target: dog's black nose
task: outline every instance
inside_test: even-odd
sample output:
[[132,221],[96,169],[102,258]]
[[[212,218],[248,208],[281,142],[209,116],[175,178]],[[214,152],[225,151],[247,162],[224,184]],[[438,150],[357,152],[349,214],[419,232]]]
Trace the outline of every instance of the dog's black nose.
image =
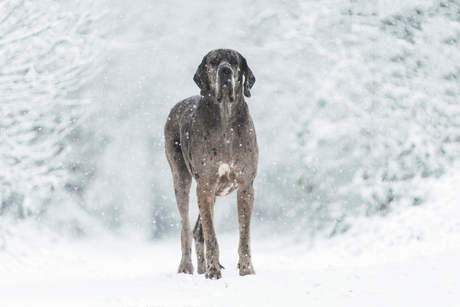
[[221,68],[219,72],[221,74],[219,75],[226,76],[230,76],[232,75],[232,71],[229,67],[225,66]]

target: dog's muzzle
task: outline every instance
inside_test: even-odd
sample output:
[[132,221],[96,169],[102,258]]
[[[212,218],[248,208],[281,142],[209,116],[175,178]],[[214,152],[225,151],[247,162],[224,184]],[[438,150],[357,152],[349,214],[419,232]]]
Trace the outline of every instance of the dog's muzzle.
[[221,102],[223,97],[226,95],[228,96],[230,102],[234,101],[233,75],[233,69],[232,71],[231,67],[225,65],[225,66],[220,67],[218,71],[218,80],[217,99],[219,103]]

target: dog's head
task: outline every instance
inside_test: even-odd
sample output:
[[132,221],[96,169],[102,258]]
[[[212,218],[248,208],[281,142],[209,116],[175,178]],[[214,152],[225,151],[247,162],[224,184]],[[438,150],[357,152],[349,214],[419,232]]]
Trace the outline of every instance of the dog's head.
[[[234,101],[237,95],[241,95],[244,87],[244,95],[251,98],[250,90],[255,82],[255,78],[247,63],[246,59],[242,55],[236,51],[228,49],[217,49],[208,53],[203,59],[194,76],[194,81],[201,90],[203,94],[215,95],[216,99],[220,103],[225,96],[230,102]],[[243,85],[243,75],[245,80]]]

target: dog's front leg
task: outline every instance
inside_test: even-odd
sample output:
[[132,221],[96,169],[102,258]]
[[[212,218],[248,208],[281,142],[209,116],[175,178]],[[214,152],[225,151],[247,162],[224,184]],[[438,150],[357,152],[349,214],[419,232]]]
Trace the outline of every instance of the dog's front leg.
[[252,183],[251,185],[238,187],[237,194],[238,217],[239,223],[239,236],[240,234],[238,251],[239,253],[239,260],[238,267],[240,271],[239,273],[241,276],[255,274],[251,259],[251,246],[250,248],[251,238],[250,229],[252,213],[254,204],[254,189]]
[[216,236],[213,223],[214,197],[214,188],[206,184],[202,184],[198,183],[197,188],[197,197],[203,231],[206,247],[206,261],[207,265],[205,277],[212,279],[218,279],[222,277],[221,272],[221,268],[219,262],[219,250]]

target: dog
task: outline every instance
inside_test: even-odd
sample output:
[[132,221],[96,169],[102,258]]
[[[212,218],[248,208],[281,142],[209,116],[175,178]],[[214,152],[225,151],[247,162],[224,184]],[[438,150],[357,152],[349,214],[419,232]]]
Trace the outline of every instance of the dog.
[[[197,272],[212,280],[222,278],[218,244],[213,219],[216,196],[226,196],[236,189],[239,226],[239,262],[237,267],[241,276],[255,274],[251,259],[251,241],[250,228],[254,202],[254,192],[253,183],[257,173],[258,159],[258,148],[255,128],[246,103],[243,96],[251,97],[250,91],[255,82],[255,78],[244,57],[236,51],[228,49],[218,49],[209,52],[203,59],[196,72],[193,79],[201,91],[201,95],[193,96],[179,102],[172,108],[165,125],[165,151],[172,173],[176,200],[181,218],[181,241],[182,257],[177,273],[193,274],[194,269],[191,258],[192,233],[194,240],[198,263]],[[192,232],[189,221],[189,194],[193,176],[197,184],[196,192],[199,210],[198,220]]]

